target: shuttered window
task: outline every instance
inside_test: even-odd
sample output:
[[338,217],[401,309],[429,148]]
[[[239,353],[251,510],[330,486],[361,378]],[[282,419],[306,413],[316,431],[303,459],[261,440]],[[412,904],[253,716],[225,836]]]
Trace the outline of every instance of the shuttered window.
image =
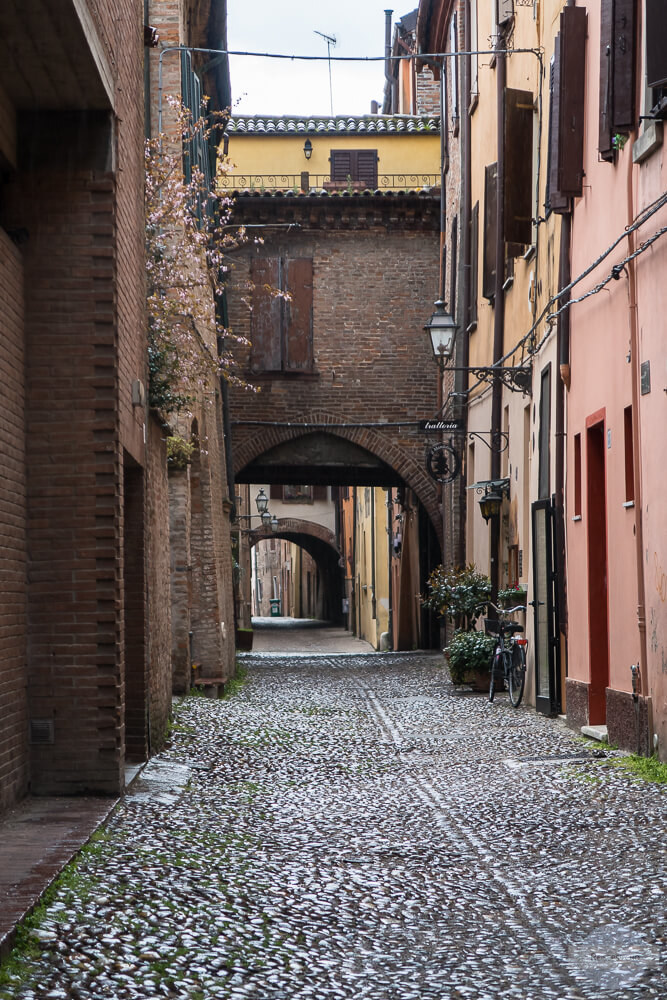
[[378,155],[375,149],[346,150],[332,149],[330,158],[331,168],[331,180],[334,184],[343,186],[349,182],[360,183],[369,188],[373,189],[377,188],[377,169]]
[[506,88],[505,96],[504,156],[505,160],[504,201],[504,239],[507,244],[526,245],[531,243],[532,237],[533,173],[533,138],[534,100],[531,92]]
[[667,106],[667,21],[664,0],[645,0],[646,38],[646,64],[647,84],[652,90],[651,104],[653,113],[659,117],[664,117]]
[[479,266],[478,262],[479,252],[479,202],[476,202],[472,209],[470,224],[470,310],[468,331],[471,331],[477,325],[478,317],[478,276]]
[[[253,372],[268,371],[313,371],[313,331],[312,327],[313,269],[311,258],[254,258],[251,267],[251,279],[253,283],[251,337],[252,345],[250,367]],[[286,291],[290,294],[289,302],[275,292]]]
[[[603,159],[610,160],[614,158],[614,134],[626,133],[635,125],[635,0],[601,0],[600,78],[599,125],[599,152]],[[661,15],[664,20],[664,4],[661,4]]]
[[483,297],[492,300],[495,295],[496,263],[497,204],[497,163],[486,165],[485,172],[484,230],[483,261],[482,290]]
[[561,14],[560,31],[555,40],[555,49],[551,69],[549,134],[549,160],[547,176],[547,209],[560,213],[569,211],[571,198],[581,196],[583,187],[584,91],[585,67],[585,46],[587,26],[587,16],[584,8],[566,7]]

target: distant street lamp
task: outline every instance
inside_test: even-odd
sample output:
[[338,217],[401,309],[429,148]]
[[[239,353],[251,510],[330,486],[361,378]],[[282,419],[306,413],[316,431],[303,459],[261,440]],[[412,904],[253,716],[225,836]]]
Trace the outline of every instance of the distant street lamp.
[[271,518],[270,522],[271,528],[274,532],[278,530],[279,522],[277,516],[274,514]]
[[263,515],[267,510],[269,501],[267,497],[263,488],[260,488],[259,492],[256,497],[256,504],[258,512]]

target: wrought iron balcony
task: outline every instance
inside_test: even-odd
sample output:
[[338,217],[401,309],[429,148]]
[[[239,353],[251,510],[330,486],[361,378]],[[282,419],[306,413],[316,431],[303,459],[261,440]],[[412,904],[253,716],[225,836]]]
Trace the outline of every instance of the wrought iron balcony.
[[332,180],[329,174],[313,174],[306,171],[296,174],[251,174],[231,173],[219,175],[218,181],[221,189],[230,192],[248,192],[261,195],[312,195],[325,194],[354,195],[369,191],[385,193],[414,192],[424,192],[431,193],[435,188],[439,189],[440,177],[438,173],[432,174],[413,172],[390,174],[378,173],[376,184],[370,184],[366,181],[355,181],[348,177],[346,180]]

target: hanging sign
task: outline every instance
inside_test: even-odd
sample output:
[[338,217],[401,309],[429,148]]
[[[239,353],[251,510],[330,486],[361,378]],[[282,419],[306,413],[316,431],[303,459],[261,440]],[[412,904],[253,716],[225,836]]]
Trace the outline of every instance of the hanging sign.
[[434,480],[442,484],[450,484],[460,473],[460,457],[451,444],[443,444],[431,448],[427,454],[426,467],[429,474]]
[[453,419],[447,420],[434,418],[434,419],[423,420],[419,422],[419,430],[429,432],[458,432],[463,431],[463,421]]

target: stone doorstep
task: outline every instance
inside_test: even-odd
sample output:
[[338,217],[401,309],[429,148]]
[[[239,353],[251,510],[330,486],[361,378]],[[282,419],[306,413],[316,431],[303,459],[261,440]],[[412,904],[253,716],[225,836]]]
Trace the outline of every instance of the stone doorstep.
[[586,725],[581,727],[581,734],[591,739],[604,743],[608,743],[608,727],[605,725]]

